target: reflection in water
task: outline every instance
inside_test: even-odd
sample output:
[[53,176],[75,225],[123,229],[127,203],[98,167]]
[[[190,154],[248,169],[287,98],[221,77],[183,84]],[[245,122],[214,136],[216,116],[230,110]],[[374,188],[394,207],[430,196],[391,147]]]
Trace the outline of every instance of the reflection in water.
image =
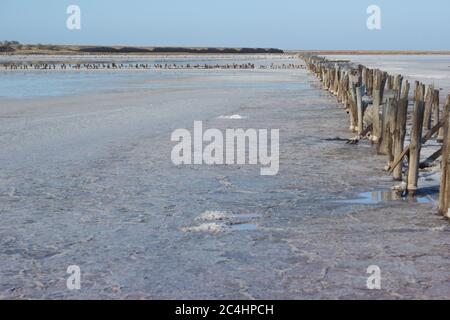
[[431,195],[410,197],[399,193],[392,190],[377,190],[379,191],[366,192],[358,194],[357,198],[353,199],[338,200],[337,202],[351,204],[362,204],[373,205],[385,202],[396,201],[404,201],[417,203],[424,204],[433,202]]

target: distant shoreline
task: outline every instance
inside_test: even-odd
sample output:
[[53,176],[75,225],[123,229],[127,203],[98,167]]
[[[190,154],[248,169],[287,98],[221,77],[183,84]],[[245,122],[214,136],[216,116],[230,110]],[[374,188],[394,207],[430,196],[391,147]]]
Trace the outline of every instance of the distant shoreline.
[[188,55],[233,54],[294,54],[302,56],[305,55],[450,55],[450,50],[284,50],[276,48],[247,48],[215,47],[182,47],[156,46],[152,47],[140,46],[134,46],[68,45],[34,44],[30,45],[14,42],[0,43],[0,55],[6,56],[22,55],[26,56],[43,55],[128,55],[132,56],[151,55]]
[[175,55],[180,54],[283,54],[284,50],[273,48],[230,48],[208,47],[142,47],[120,46],[85,46],[63,45],[39,45],[4,44],[0,46],[0,54],[7,55],[54,55],[93,54],[97,55],[101,54],[105,54],[109,55],[114,54],[141,55],[164,54],[171,54]]

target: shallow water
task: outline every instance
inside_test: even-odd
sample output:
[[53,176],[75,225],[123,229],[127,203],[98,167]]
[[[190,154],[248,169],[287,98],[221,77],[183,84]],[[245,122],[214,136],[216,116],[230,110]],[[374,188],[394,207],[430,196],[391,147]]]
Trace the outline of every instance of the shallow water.
[[391,190],[380,190],[360,193],[353,199],[335,200],[339,203],[355,204],[374,205],[387,202],[396,201],[403,201],[414,202],[422,204],[426,204],[433,203],[433,199],[431,195],[425,196],[413,196],[409,197],[404,195],[399,194],[395,191]]
[[[51,72],[10,72],[0,73],[0,98],[12,98],[16,99],[27,98],[62,96],[78,95],[99,92],[128,92],[141,89],[170,89],[219,88],[230,87],[254,89],[262,88],[302,90],[305,85],[299,82],[283,83],[275,81],[267,82],[229,81],[236,72],[232,71],[219,73],[214,71],[195,72],[171,70],[162,71],[148,70],[147,71],[129,72],[130,71],[116,72],[99,71],[89,72],[65,72],[61,71]],[[188,81],[194,77],[198,74],[205,78],[201,81]],[[254,75],[263,74],[263,71],[255,71]],[[216,81],[221,77],[222,81]]]
[[[178,88],[182,89],[197,88],[243,87],[254,88],[280,88],[287,85],[276,81],[267,82],[253,81],[229,81],[239,71],[233,70],[188,70],[130,70],[126,69],[120,70],[93,70],[69,71],[55,70],[51,71],[41,70],[33,70],[25,71],[15,70],[11,71],[0,69],[0,98],[28,98],[78,95],[99,92],[123,92],[141,89],[147,89]],[[141,57],[134,57],[132,61],[128,58],[106,57],[93,58],[80,56],[72,59],[72,63],[80,60],[84,63],[98,63],[116,61],[116,63],[128,63],[132,64],[141,63],[153,65],[158,64],[201,64],[216,65],[214,64],[251,63],[266,66],[273,63],[278,65],[291,63],[295,60],[284,57],[275,57],[270,59],[253,56],[214,58],[191,57],[187,58],[167,57],[163,58]],[[17,57],[0,57],[0,64],[18,60]],[[32,61],[51,61],[51,57],[41,56]],[[205,80],[191,82],[190,80],[197,75],[202,75]],[[289,84],[291,89],[302,89],[298,82]],[[253,75],[264,74],[264,70],[254,70]],[[69,59],[66,57],[60,57],[55,60],[64,59]],[[213,81],[218,77],[224,81]],[[169,82],[164,80],[174,80]]]

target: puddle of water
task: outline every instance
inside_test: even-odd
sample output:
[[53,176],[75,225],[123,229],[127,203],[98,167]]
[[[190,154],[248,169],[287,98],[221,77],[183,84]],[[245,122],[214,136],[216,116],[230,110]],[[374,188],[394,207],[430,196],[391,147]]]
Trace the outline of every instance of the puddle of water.
[[359,204],[372,205],[379,204],[384,202],[397,201],[404,201],[413,202],[421,204],[425,204],[432,203],[433,199],[429,196],[420,196],[410,197],[399,194],[392,190],[377,190],[379,191],[366,192],[358,194],[357,198],[353,199],[338,200],[335,202],[350,204]]

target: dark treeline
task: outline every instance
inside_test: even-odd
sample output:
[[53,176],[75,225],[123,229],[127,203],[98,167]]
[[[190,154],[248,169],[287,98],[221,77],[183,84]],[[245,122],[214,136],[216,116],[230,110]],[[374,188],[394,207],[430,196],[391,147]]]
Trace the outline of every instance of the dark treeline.
[[0,52],[13,52],[15,51],[14,47],[21,47],[21,44],[17,41],[10,41],[4,40],[6,41],[0,41]]
[[0,53],[8,53],[12,54],[29,53],[33,54],[42,52],[49,53],[53,52],[64,53],[102,53],[106,54],[135,53],[181,53],[204,54],[261,54],[272,53],[281,54],[285,51],[274,48],[217,48],[213,47],[201,48],[177,47],[133,47],[125,46],[121,47],[105,46],[69,46],[61,45],[39,44],[30,45],[22,44],[17,41],[0,41]]
[[150,49],[130,47],[123,47],[118,49],[113,47],[90,47],[78,49],[80,52],[97,53],[163,53],[226,53],[224,54],[243,53],[253,54],[264,53],[284,53],[283,50],[271,48],[267,49],[263,48],[196,48],[174,47],[157,47]]

